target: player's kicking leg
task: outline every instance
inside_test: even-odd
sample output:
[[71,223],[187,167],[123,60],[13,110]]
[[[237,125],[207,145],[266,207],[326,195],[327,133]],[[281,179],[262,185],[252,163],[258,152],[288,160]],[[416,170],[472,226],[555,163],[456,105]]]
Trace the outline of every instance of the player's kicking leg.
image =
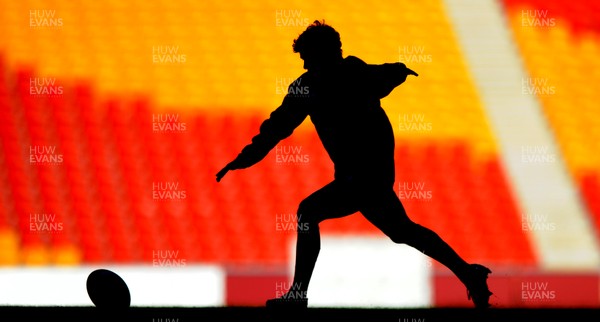
[[449,268],[461,281],[467,287],[467,298],[473,301],[475,307],[482,308],[489,307],[489,298],[492,294],[489,290],[487,283],[488,276],[491,272],[487,267],[477,264],[470,264],[464,261],[448,244],[433,231],[411,221],[407,215],[404,208],[396,194],[391,188],[381,189],[364,189],[365,201],[360,204],[360,211],[365,217],[396,243],[403,243],[415,248]]

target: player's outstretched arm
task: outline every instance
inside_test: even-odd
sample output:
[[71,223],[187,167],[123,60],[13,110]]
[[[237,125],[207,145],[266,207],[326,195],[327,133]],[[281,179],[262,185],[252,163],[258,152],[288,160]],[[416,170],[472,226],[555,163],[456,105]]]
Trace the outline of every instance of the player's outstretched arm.
[[379,64],[381,65],[366,64],[361,61],[360,62],[366,66],[364,76],[366,77],[369,91],[379,98],[383,98],[390,94],[393,89],[405,82],[409,75],[420,76],[416,72],[409,68],[402,62]]
[[300,125],[308,115],[306,111],[304,98],[287,95],[284,99],[281,106],[271,113],[270,117],[261,124],[259,134],[253,137],[251,143],[242,149],[241,153],[216,174],[216,181],[219,183],[228,171],[247,168],[261,161],[269,152],[273,148],[282,140],[291,135],[296,127]]
[[230,163],[228,164],[216,174],[216,181],[218,182],[222,181],[221,180],[225,175],[228,171],[232,169],[232,168],[230,164],[232,163]]
[[409,75],[418,76],[416,72],[406,67],[404,63],[399,62],[397,63],[388,63],[380,65],[370,65],[372,68],[374,81],[371,83],[375,86],[374,91],[379,98],[382,98],[390,94],[393,89],[404,83]]

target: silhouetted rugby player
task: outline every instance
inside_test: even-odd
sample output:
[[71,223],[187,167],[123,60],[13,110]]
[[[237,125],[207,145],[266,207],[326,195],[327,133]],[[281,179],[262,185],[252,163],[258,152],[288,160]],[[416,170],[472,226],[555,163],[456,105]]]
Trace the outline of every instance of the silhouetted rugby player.
[[[296,257],[294,279],[290,290],[282,296],[267,301],[267,307],[307,307],[307,290],[320,249],[319,223],[325,219],[337,218],[360,212],[394,242],[408,244],[445,265],[463,282],[467,289],[467,296],[472,299],[476,307],[488,307],[490,293],[487,284],[489,269],[481,265],[467,263],[445,242],[434,232],[410,220],[393,188],[395,177],[393,128],[379,101],[405,81],[408,75],[419,76],[400,62],[377,65],[368,64],[353,55],[343,58],[340,37],[336,30],[323,22],[315,21],[293,43],[294,52],[299,53],[307,72],[291,85],[282,103],[260,127],[260,131],[235,159],[224,167],[217,175],[217,182],[230,170],[249,168],[261,160],[283,139],[288,137],[309,116],[322,143],[334,164],[335,171],[334,180],[302,201],[298,210],[298,227],[309,227],[297,232]],[[307,90],[297,90],[294,86],[307,86]]]

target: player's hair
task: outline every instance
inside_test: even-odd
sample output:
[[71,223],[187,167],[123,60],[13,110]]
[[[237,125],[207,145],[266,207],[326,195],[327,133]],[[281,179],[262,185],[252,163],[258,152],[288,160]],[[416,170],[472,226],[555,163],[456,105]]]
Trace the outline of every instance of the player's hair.
[[335,56],[333,57],[342,56],[341,42],[339,33],[332,27],[326,24],[324,20],[320,21],[316,20],[305,29],[293,42],[293,49],[294,53],[307,53],[305,52],[317,53],[324,56],[330,57]]

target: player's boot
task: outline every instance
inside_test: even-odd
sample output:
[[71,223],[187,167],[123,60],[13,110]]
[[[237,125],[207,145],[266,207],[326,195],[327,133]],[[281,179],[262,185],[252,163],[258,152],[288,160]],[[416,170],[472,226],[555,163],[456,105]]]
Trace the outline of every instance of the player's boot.
[[471,272],[466,283],[467,287],[467,295],[469,300],[472,300],[476,308],[486,308],[490,307],[489,300],[490,297],[493,293],[489,289],[487,284],[487,280],[488,276],[492,271],[488,268],[479,264],[471,264],[470,266]]

